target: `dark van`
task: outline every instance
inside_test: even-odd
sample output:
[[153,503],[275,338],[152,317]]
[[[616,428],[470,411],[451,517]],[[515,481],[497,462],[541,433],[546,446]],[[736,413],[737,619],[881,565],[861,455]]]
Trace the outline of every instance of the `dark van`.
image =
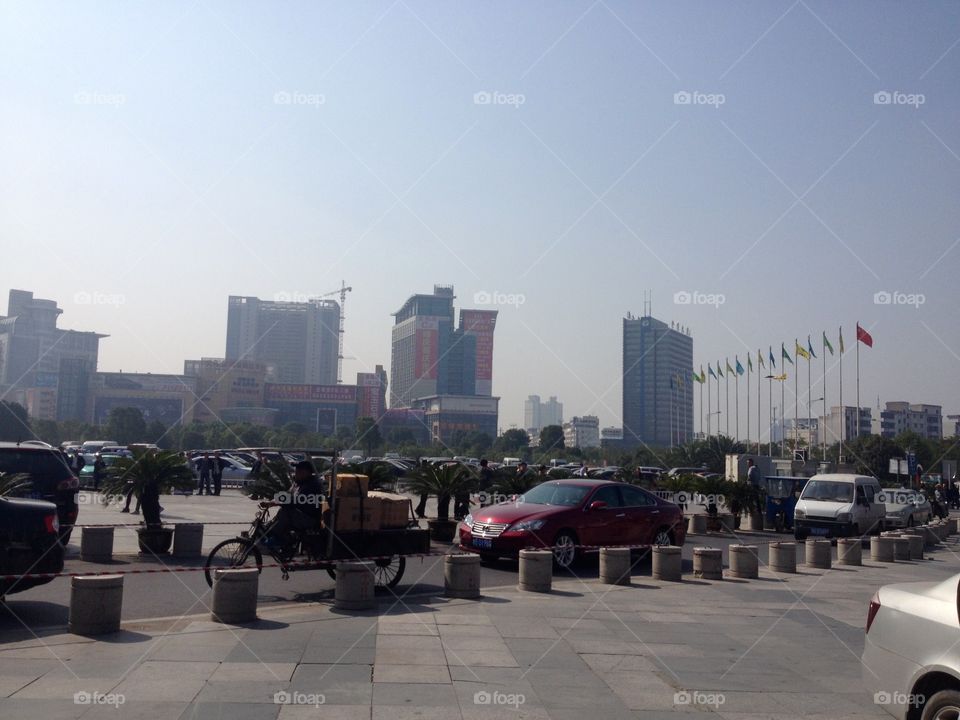
[[56,505],[59,525],[59,535],[61,543],[66,545],[70,538],[73,526],[76,521],[78,513],[77,495],[79,486],[78,480],[59,451],[48,446],[20,444],[11,442],[0,442],[0,473],[11,474],[27,474],[31,483],[22,491],[16,493],[18,496],[51,502]]

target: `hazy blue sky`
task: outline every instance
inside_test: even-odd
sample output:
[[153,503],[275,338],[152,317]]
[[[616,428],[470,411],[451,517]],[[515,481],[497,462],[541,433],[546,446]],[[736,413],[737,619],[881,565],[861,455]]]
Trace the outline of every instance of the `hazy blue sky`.
[[[459,307],[470,307],[477,291],[523,295],[522,306],[502,305],[495,343],[494,392],[501,396],[501,426],[522,422],[522,401],[529,393],[560,396],[567,416],[595,412],[603,425],[620,423],[621,317],[642,311],[643,291],[653,292],[653,315],[691,327],[697,364],[814,334],[843,325],[850,350],[857,319],[872,331],[876,347],[861,354],[864,404],[897,399],[936,403],[958,413],[960,262],[960,5],[953,2],[398,2],[271,3],[216,2],[0,3],[0,292],[22,287],[62,303],[62,327],[103,331],[101,370],[181,372],[184,357],[223,356],[228,294],[324,293],[348,282],[346,376],[390,360],[391,315],[412,292],[429,292],[434,283],[455,284]],[[722,306],[674,304],[680,291],[724,295]],[[923,295],[923,305],[874,304],[882,291]],[[853,354],[844,365],[845,400],[853,402]],[[836,368],[829,373],[828,400],[836,401]],[[674,101],[681,92],[696,93],[688,105]],[[99,302],[76,303],[77,292]]]

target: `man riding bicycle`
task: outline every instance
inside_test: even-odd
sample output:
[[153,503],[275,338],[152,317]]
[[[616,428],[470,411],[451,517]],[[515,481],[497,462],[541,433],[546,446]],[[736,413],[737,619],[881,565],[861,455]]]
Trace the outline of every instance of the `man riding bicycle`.
[[260,502],[260,508],[279,507],[277,514],[268,527],[265,533],[266,538],[280,544],[282,552],[289,553],[296,550],[300,531],[319,529],[320,525],[324,496],[322,483],[310,461],[304,460],[296,463],[293,483],[289,491],[278,493],[273,500]]

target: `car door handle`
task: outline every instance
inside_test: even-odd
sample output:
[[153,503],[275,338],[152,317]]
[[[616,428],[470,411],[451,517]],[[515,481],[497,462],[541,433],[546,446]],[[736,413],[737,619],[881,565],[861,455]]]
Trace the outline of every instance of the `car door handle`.
[[626,514],[625,513],[621,513],[616,515],[617,518],[622,518],[626,516]]
[[650,512],[651,516],[653,514],[658,514],[661,512],[658,510],[654,510]]

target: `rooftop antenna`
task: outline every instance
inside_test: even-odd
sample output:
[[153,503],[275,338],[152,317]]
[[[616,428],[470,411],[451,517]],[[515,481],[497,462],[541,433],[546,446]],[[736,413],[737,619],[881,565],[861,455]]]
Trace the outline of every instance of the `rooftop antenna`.
[[652,290],[644,290],[644,316],[649,318],[652,314]]

